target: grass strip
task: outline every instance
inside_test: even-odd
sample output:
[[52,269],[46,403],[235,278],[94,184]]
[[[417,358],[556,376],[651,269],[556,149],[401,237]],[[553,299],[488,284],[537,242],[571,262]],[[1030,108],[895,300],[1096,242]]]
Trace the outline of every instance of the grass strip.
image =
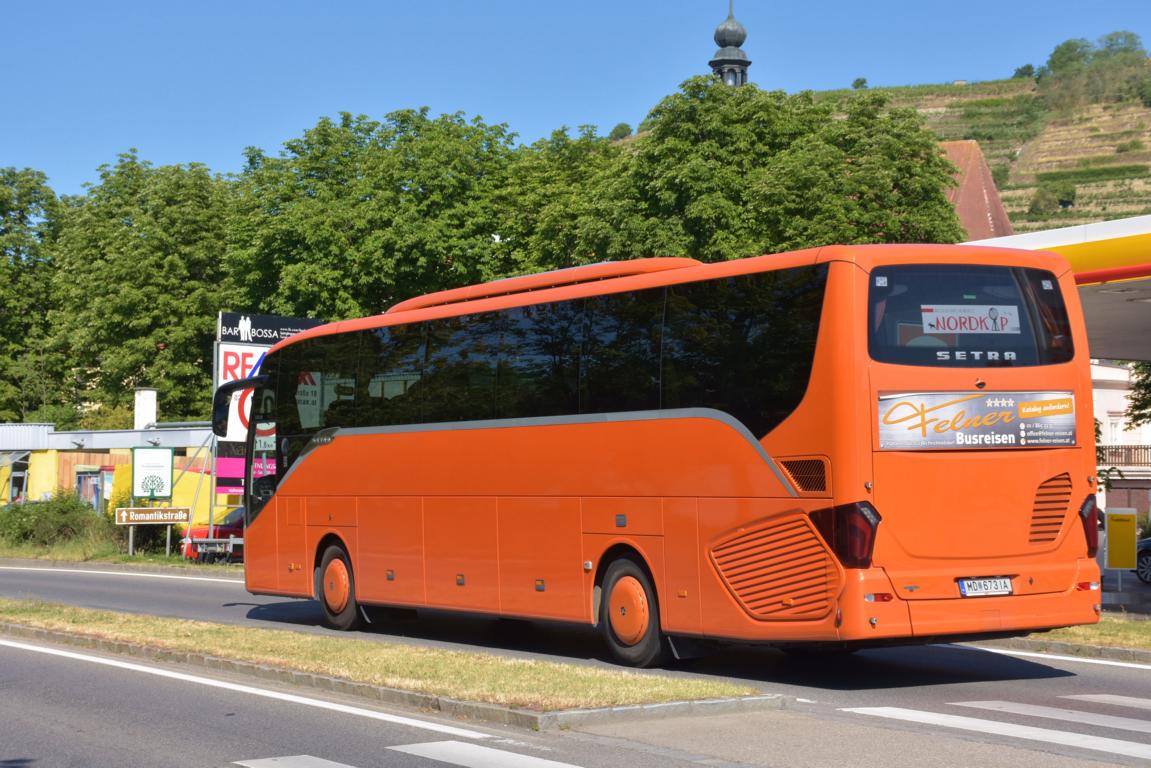
[[409,645],[155,617],[80,608],[43,602],[0,599],[0,621],[178,652],[197,653],[272,666],[390,688],[539,711],[631,705],[744,696],[760,693],[755,688],[705,680],[506,657],[481,653],[443,650]]
[[1131,617],[1124,614],[1104,614],[1098,624],[1077,626],[1059,629],[1033,635],[1034,639],[1151,651],[1151,620]]
[[219,562],[208,564],[183,558],[178,552],[178,540],[174,539],[173,555],[141,551],[131,557],[114,543],[92,543],[73,540],[46,546],[26,544],[12,544],[0,541],[0,558],[23,559],[67,563],[145,564],[192,570],[223,571],[242,573],[242,565]]

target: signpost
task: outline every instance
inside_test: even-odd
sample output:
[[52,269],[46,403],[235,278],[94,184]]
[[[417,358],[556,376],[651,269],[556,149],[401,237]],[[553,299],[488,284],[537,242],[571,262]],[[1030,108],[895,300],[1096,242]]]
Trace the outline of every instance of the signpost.
[[120,525],[163,524],[167,525],[190,522],[191,514],[191,509],[187,507],[121,507],[115,509],[115,524]]
[[191,509],[187,507],[120,507],[115,509],[115,525],[129,525],[129,556],[134,556],[135,525],[167,525],[166,554],[170,556],[171,550],[171,524],[191,522]]

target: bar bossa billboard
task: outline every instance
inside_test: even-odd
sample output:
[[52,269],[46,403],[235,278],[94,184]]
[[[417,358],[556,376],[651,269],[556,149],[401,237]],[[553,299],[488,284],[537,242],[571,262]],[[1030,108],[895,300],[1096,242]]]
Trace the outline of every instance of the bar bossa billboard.
[[879,450],[934,450],[1028,448],[1041,448],[1076,445],[1074,394],[1068,390],[1042,392],[944,392],[881,394],[878,401]]

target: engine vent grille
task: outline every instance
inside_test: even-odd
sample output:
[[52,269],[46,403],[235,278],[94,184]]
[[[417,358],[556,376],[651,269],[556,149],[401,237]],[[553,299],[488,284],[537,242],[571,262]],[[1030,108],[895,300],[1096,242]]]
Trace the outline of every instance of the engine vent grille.
[[1072,483],[1069,473],[1064,473],[1047,480],[1040,485],[1036,493],[1031,520],[1029,543],[1034,544],[1045,544],[1053,542],[1058,538],[1071,501]]
[[796,457],[792,458],[781,458],[779,462],[794,485],[802,492],[806,493],[824,495],[829,493],[828,480],[828,468],[826,459],[815,457]]
[[837,568],[829,552],[805,515],[796,515],[764,522],[750,529],[744,529],[712,548],[711,558],[720,577],[745,610],[757,620],[807,620],[826,616],[831,609],[835,591],[838,587]]

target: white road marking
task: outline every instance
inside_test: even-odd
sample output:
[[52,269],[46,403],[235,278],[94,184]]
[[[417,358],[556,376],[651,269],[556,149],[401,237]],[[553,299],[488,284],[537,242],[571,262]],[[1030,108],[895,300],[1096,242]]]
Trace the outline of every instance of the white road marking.
[[479,732],[332,702],[187,674],[123,661],[0,639],[0,646],[92,663],[189,683],[327,710],[405,726],[419,728],[461,738],[486,739],[490,735]]
[[1002,701],[972,701],[970,702],[953,702],[954,705],[1027,716],[1059,720],[1093,726],[1144,733],[1151,731],[1151,722],[1140,719],[1097,714],[1076,710]]
[[1144,670],[1151,670],[1151,664],[1146,664],[1079,657],[1048,654],[1043,653],[1019,651],[1007,649],[978,648],[983,651],[996,654],[1028,658],[1047,659],[1055,661],[1063,661]]
[[1131,708],[1151,710],[1151,699],[1133,697],[1117,695],[1098,694],[1096,695],[1068,695],[1060,697],[1061,698],[1099,703]]
[[1047,743],[1143,759],[1151,761],[1151,745],[1068,732],[1017,725],[1008,723],[892,707],[873,707],[869,708],[849,708],[842,711],[994,735]]
[[579,768],[575,765],[490,748],[474,744],[455,741],[444,741],[427,743],[387,747],[391,750],[470,768]]
[[232,764],[248,768],[354,768],[347,765],[308,755],[289,756],[239,761]]
[[244,581],[240,579],[192,576],[143,572],[111,571],[92,569],[75,569],[42,567],[0,566],[0,571],[23,571],[61,573],[89,575],[129,577],[219,583],[244,586]]

